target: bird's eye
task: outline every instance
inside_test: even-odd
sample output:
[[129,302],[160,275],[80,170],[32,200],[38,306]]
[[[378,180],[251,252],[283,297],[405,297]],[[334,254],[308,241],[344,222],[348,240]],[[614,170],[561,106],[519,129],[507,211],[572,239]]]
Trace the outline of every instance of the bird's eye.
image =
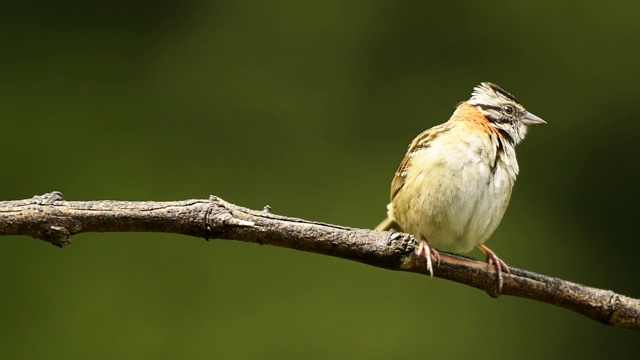
[[512,115],[515,111],[513,107],[509,105],[506,105],[502,107],[502,109],[503,113],[507,115]]

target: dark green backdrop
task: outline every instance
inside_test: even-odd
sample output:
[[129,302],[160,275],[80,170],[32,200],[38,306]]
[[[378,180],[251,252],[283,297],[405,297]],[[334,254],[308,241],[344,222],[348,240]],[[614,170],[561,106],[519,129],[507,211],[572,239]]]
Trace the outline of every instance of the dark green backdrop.
[[[276,213],[358,227],[371,227],[384,217],[390,180],[410,140],[421,131],[445,120],[480,81],[494,81],[516,95],[528,109],[549,123],[533,129],[518,150],[521,172],[507,216],[488,244],[510,265],[640,298],[637,260],[640,246],[637,233],[639,162],[640,7],[637,1],[499,2],[296,1],[191,1],[126,1],[28,3],[0,10],[0,141],[1,200],[19,199],[59,189],[67,199],[176,200],[214,195],[254,209],[269,204]],[[638,353],[638,333],[606,327],[579,315],[547,305],[510,297],[493,300],[480,291],[439,279],[378,269],[343,260],[272,247],[227,241],[212,241],[165,234],[82,234],[63,250],[27,237],[0,237],[0,357],[4,359],[159,358],[283,359],[362,358],[368,359],[473,357],[477,359],[612,358]]]

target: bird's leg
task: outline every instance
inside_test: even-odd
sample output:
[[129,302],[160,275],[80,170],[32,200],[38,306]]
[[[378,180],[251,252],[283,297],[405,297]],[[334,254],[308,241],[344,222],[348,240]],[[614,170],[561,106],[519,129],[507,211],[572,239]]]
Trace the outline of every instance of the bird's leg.
[[436,266],[439,266],[440,262],[440,256],[437,250],[430,246],[428,242],[424,236],[421,236],[418,247],[415,252],[415,255],[419,257],[423,255],[426,259],[427,265],[427,269],[433,279],[433,266],[431,257],[433,256],[436,261]]
[[498,294],[500,294],[502,289],[503,282],[502,271],[504,271],[510,275],[510,271],[508,267],[504,261],[497,257],[497,255],[483,244],[478,244],[478,248],[485,253],[486,257],[487,266],[489,269],[492,265],[495,269],[497,274],[498,286]]

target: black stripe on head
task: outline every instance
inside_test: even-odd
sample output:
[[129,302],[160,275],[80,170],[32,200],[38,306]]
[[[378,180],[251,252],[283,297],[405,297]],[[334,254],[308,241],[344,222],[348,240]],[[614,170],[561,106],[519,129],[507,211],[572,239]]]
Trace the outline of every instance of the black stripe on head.
[[482,111],[484,116],[491,122],[496,123],[504,123],[512,121],[508,116],[502,116],[502,107],[498,106],[486,104],[479,104],[474,106],[478,107]]
[[477,104],[476,106],[482,109],[483,110],[493,110],[500,111],[501,109],[501,107],[500,106],[496,106],[487,104]]
[[485,85],[495,91],[496,93],[501,95],[508,99],[513,101],[517,103],[519,103],[519,101],[511,94],[497,85],[492,83],[486,82]]

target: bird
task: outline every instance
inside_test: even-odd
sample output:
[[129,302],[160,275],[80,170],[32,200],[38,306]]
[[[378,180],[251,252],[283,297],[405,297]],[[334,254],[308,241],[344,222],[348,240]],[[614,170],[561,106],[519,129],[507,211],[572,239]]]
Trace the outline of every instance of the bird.
[[504,281],[502,272],[510,273],[509,266],[484,244],[498,227],[508,206],[515,181],[519,171],[515,148],[525,137],[530,126],[546,124],[544,120],[528,111],[514,96],[499,86],[490,82],[483,82],[474,88],[470,98],[458,104],[448,121],[425,130],[413,139],[391,183],[390,202],[387,207],[387,217],[375,229],[379,231],[389,230],[396,224],[405,232],[411,234],[419,240],[414,255],[426,258],[427,270],[433,278],[433,260],[439,265],[440,257],[438,250],[459,253],[468,253],[476,246],[486,255],[487,269],[494,268],[496,273],[497,287],[500,295]]

